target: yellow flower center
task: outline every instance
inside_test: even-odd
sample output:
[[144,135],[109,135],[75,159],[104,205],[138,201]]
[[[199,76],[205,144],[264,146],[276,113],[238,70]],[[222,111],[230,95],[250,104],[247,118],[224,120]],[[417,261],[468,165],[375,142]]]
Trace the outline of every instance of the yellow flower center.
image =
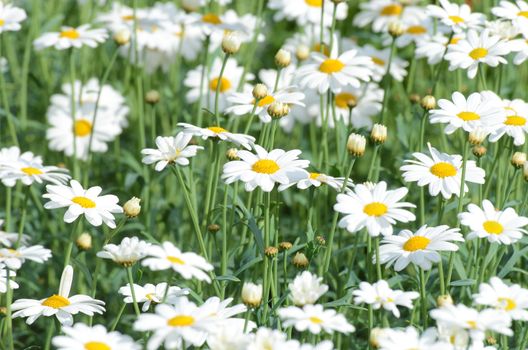
[[305,0],[305,2],[308,6],[317,7],[322,7],[323,0]]
[[506,311],[510,311],[516,308],[516,303],[513,299],[504,297],[500,297],[499,296],[498,301],[502,306],[502,308]]
[[372,60],[374,64],[381,66],[384,66],[385,65],[385,61],[382,59],[378,57],[371,57]]
[[154,293],[147,293],[149,294],[145,294],[147,295],[145,296],[148,300],[153,301],[153,297]]
[[255,172],[265,174],[273,174],[279,170],[280,168],[278,164],[273,160],[267,159],[262,159],[255,162],[252,166],[252,170]]
[[335,102],[336,106],[343,109],[348,108],[349,102],[356,102],[357,104],[357,97],[350,93],[344,92],[336,95],[335,96]]
[[318,52],[324,54],[325,56],[329,56],[330,54],[330,52],[328,46],[325,44],[317,43],[313,45],[312,50],[314,52]]
[[308,319],[313,323],[318,324],[324,323],[322,322],[324,321],[320,319],[320,318],[313,316]]
[[519,12],[518,12],[517,16],[521,16],[527,18],[528,18],[528,11],[521,11]]
[[402,10],[402,6],[398,4],[390,4],[392,5],[388,5],[383,8],[380,13],[385,16],[397,16],[401,14]]
[[386,205],[380,202],[373,202],[364,206],[363,212],[368,215],[378,217],[384,215],[387,211],[388,209]]
[[49,307],[56,309],[70,305],[70,301],[66,298],[55,294],[43,301],[41,305]]
[[319,69],[321,72],[328,74],[336,73],[341,71],[345,66],[340,60],[336,59],[326,59],[325,61],[320,64]]
[[484,230],[490,234],[494,234],[497,235],[501,234],[504,230],[503,226],[497,221],[492,220],[488,220],[483,223],[483,226]]
[[77,196],[71,199],[72,202],[77,204],[84,208],[94,208],[96,207],[96,203],[90,199],[86,197],[81,196]]
[[25,168],[21,168],[21,171],[28,175],[32,176],[35,175],[40,175],[44,173],[39,169],[32,167],[23,167]]
[[407,251],[413,252],[418,250],[422,250],[426,248],[430,242],[430,239],[426,237],[422,236],[415,236],[410,238],[404,243],[403,248],[406,252]]
[[456,114],[458,115],[456,116],[465,121],[468,121],[479,120],[481,116],[473,112],[466,111]]
[[514,116],[508,116],[505,122],[504,123],[505,125],[518,126],[524,126],[526,123],[526,118],[516,115],[512,115]]
[[418,26],[411,26],[407,28],[407,33],[414,35],[418,35],[423,34],[427,32],[427,29],[423,26],[416,25]]
[[466,322],[468,326],[472,329],[476,329],[477,327],[477,322],[472,320],[470,320]]
[[313,172],[309,174],[309,178],[315,180],[319,179],[317,178],[322,174]]
[[458,43],[459,42],[461,38],[459,37],[454,37],[450,40],[449,45],[453,45]]
[[92,126],[91,122],[85,119],[80,119],[76,121],[75,120],[74,129],[75,135],[79,137],[84,137],[90,134],[92,130]]
[[130,14],[131,15],[125,15],[120,18],[125,21],[129,21],[134,19],[134,15]]
[[275,101],[275,98],[273,96],[269,95],[268,95],[263,98],[259,100],[258,105],[259,107],[263,107],[269,105]]
[[85,350],[111,350],[111,347],[104,343],[100,342],[93,341],[91,342],[85,343],[84,346]]
[[195,319],[191,316],[185,315],[178,315],[168,320],[167,323],[169,326],[176,327],[186,327],[191,326],[195,323]]
[[469,54],[469,56],[475,60],[477,60],[486,57],[488,53],[488,50],[484,48],[475,48],[477,49],[473,49]]
[[451,177],[456,175],[457,174],[457,170],[452,164],[445,162],[440,162],[435,164],[430,168],[430,172],[434,175],[440,178]]
[[450,16],[448,17],[450,20],[456,24],[463,23],[464,21],[464,19],[459,16],[457,16],[453,15],[455,16]]
[[202,16],[202,20],[203,22],[215,25],[218,25],[222,23],[222,22],[221,18],[217,15],[210,13],[209,13]]
[[5,24],[5,20],[1,19],[0,20],[0,26],[3,26]]
[[60,32],[59,37],[62,38],[73,39],[71,40],[77,39],[81,36],[80,35],[78,31],[72,28],[73,29],[68,29]]
[[209,85],[211,90],[216,91],[217,88],[219,84],[220,83],[220,86],[219,91],[223,93],[231,89],[232,85],[230,81],[226,78],[222,77],[219,83],[219,78],[215,78],[211,80]]
[[186,263],[183,260],[177,257],[173,256],[167,256],[167,261],[168,259],[171,263],[176,264],[183,265]]
[[217,134],[225,132],[227,132],[227,130],[222,128],[218,126],[210,126],[212,127],[208,127],[207,129]]

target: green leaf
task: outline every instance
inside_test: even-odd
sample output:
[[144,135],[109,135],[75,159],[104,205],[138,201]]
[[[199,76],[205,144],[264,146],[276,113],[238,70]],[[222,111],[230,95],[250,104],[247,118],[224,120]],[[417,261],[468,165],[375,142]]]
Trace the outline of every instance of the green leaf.
[[507,275],[513,270],[516,263],[524,256],[525,256],[528,251],[528,247],[524,247],[524,248],[512,254],[510,258],[503,267],[498,274],[498,277],[503,278]]
[[238,278],[232,275],[227,275],[223,276],[216,276],[216,279],[220,281],[229,281],[236,282],[240,282],[242,281]]
[[471,286],[475,284],[477,282],[473,279],[462,279],[460,280],[454,281],[450,283],[450,286],[458,287],[465,286]]

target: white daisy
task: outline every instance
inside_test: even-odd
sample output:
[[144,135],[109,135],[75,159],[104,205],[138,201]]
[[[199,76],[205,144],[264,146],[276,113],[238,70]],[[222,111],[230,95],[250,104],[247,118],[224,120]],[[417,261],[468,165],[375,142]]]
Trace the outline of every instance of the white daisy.
[[509,286],[503,282],[499,277],[492,277],[489,283],[482,283],[479,287],[479,293],[473,295],[473,299],[476,304],[487,306],[506,311],[510,315],[513,320],[528,321],[528,290],[517,284],[514,284]]
[[[279,190],[281,191],[294,185],[299,189],[303,190],[312,187],[319,187],[323,184],[325,184],[337,191],[340,192],[344,184],[345,178],[343,177],[335,177],[321,173],[314,172],[310,172],[308,178],[302,179],[295,183],[291,183],[287,185],[280,185]],[[347,190],[351,189],[354,185],[351,179],[347,179]]]
[[357,184],[353,190],[345,194],[339,194],[337,197],[337,202],[334,206],[334,211],[346,214],[339,222],[339,227],[345,228],[351,233],[359,231],[365,227],[371,236],[377,236],[381,234],[385,236],[390,236],[393,232],[393,227],[398,221],[403,223],[413,221],[416,219],[415,215],[404,208],[412,208],[416,206],[407,202],[399,202],[403,197],[407,195],[408,191],[405,187],[394,190],[387,190],[387,183],[383,181],[376,184]]
[[207,344],[210,350],[226,350],[247,349],[252,339],[252,334],[245,333],[242,327],[242,330],[238,328],[233,326],[230,322],[226,322],[228,323],[218,325],[218,327],[208,335],[207,340]]
[[219,126],[212,126],[204,128],[198,127],[191,124],[183,123],[178,123],[178,126],[184,127],[183,132],[195,136],[199,136],[205,140],[209,138],[218,138],[219,140],[226,141],[233,143],[238,146],[242,146],[247,149],[250,150],[255,141],[255,138],[249,135],[237,133],[232,133],[223,128]]
[[[320,25],[321,21],[321,15],[323,0],[270,0],[268,4],[269,8],[277,11],[274,17],[275,21],[279,22],[284,19],[291,20],[295,20],[299,26],[312,25]],[[337,5],[336,14],[336,20],[342,20],[347,17],[348,7],[346,3],[340,3],[336,5],[332,2],[325,3],[323,17],[324,25],[328,27],[331,25],[334,8]]]
[[4,265],[0,264],[0,293],[6,293],[7,289],[7,283],[9,283],[9,287],[11,290],[19,288],[19,286],[15,281],[11,280],[11,278],[15,278],[17,273],[13,272],[15,271],[9,270],[9,278],[7,275],[7,270]]
[[293,303],[297,306],[303,306],[309,304],[315,304],[322,295],[328,291],[328,285],[322,283],[322,278],[308,271],[304,271],[297,275],[292,282],[287,285],[290,292],[290,296]]
[[433,35],[427,35],[417,40],[415,54],[416,58],[427,58],[427,63],[431,65],[437,64],[443,59],[446,52],[447,47],[451,45],[455,44],[464,37],[465,37],[465,33],[459,33],[453,36],[450,41],[448,37],[444,34],[440,33],[437,33]]
[[36,50],[41,50],[49,47],[53,47],[58,50],[62,50],[70,48],[79,48],[83,46],[94,47],[98,46],[98,44],[104,42],[108,37],[108,32],[104,29],[91,29],[90,24],[85,24],[76,28],[67,26],[61,27],[61,32],[52,32],[44,33],[33,42],[33,44]]
[[242,304],[237,304],[232,306],[228,306],[233,302],[233,298],[229,298],[222,300],[218,297],[214,296],[209,298],[203,303],[202,307],[210,311],[209,316],[210,320],[218,324],[226,323],[230,323],[234,325],[237,323],[241,323],[243,328],[244,319],[240,318],[234,318],[233,316],[243,313],[247,311],[247,307]]
[[460,213],[459,217],[462,225],[467,226],[471,231],[467,237],[468,239],[485,238],[491,243],[496,243],[509,245],[518,241],[524,234],[528,233],[523,227],[528,225],[528,218],[518,215],[513,208],[507,208],[503,211],[497,210],[489,200],[483,200],[481,208],[472,203],[467,206],[467,212]]
[[92,327],[86,325],[82,323],[77,323],[71,327],[62,327],[61,331],[65,334],[53,337],[52,342],[53,346],[60,350],[140,350],[141,346],[134,342],[134,341],[130,336],[122,334],[116,331],[108,332],[104,326],[100,325],[96,325]]
[[375,32],[383,32],[387,31],[388,25],[392,22],[411,17],[424,18],[423,10],[413,6],[404,6],[403,2],[391,0],[374,0],[372,1],[364,2],[360,3],[360,12],[354,17],[353,24],[360,27],[365,27],[370,24],[372,25],[372,30]]
[[491,10],[492,14],[499,18],[504,19],[511,21],[513,25],[521,30],[525,29],[528,24],[528,3],[522,0],[516,0],[515,2],[503,0],[499,2],[498,6],[493,7]]
[[114,195],[106,195],[100,196],[102,188],[98,186],[91,187],[86,190],[75,180],[70,180],[70,186],[62,185],[47,185],[46,188],[48,192],[42,196],[50,200],[43,206],[47,209],[52,209],[68,207],[64,215],[64,222],[71,223],[76,220],[80,215],[84,215],[88,222],[94,226],[99,226],[104,223],[111,228],[116,228],[114,213],[123,213],[122,209],[118,204],[119,198]]
[[282,332],[264,327],[260,327],[256,332],[251,342],[245,350],[279,350],[294,349],[299,343],[295,340],[287,340],[287,335]]
[[[19,234],[15,232],[7,232],[3,231],[0,229],[0,246],[2,245],[6,247],[10,247],[14,244],[19,240]],[[20,237],[20,244],[23,246],[27,245],[30,239],[29,235],[23,234]],[[0,220],[0,227],[4,224],[4,220]]]
[[[156,285],[148,283],[143,286],[135,284],[133,286],[137,303],[143,303],[142,310],[144,312],[148,311],[151,304],[158,304],[163,302],[169,304],[175,303],[177,298],[190,294],[188,289],[182,289],[176,286],[170,286],[169,288],[167,283],[163,282]],[[124,303],[133,303],[133,299],[129,283],[118,290],[119,294],[124,295]]]
[[489,141],[494,142],[498,141],[502,136],[507,135],[513,138],[514,145],[519,146],[524,145],[526,138],[526,133],[528,133],[528,103],[520,99],[508,100],[502,99],[490,91],[486,91],[481,94],[491,99],[495,98],[497,103],[502,107],[506,115],[502,123],[495,127],[490,134]]
[[473,131],[477,128],[493,131],[505,121],[505,113],[503,108],[492,100],[487,99],[481,94],[476,92],[469,95],[467,99],[458,91],[452,94],[452,101],[441,99],[438,102],[439,109],[430,110],[429,120],[432,124],[437,123],[442,123],[446,124],[445,131],[446,134],[451,134],[459,128],[461,128],[468,133]]
[[19,31],[21,28],[21,23],[28,17],[24,9],[17,7],[15,7],[11,4],[6,4],[2,2],[0,5],[0,33],[7,31]]
[[451,3],[447,0],[439,0],[440,6],[434,5],[427,5],[427,12],[431,17],[440,19],[443,24],[451,28],[456,33],[464,31],[468,29],[481,27],[484,23],[485,17],[482,13],[472,13],[470,6],[464,3],[460,5]]
[[170,136],[168,137],[157,136],[156,141],[157,149],[146,148],[141,151],[144,156],[142,160],[143,164],[151,164],[156,163],[155,168],[156,171],[162,171],[168,165],[177,164],[181,166],[185,166],[189,164],[189,158],[194,157],[197,153],[197,151],[204,148],[201,146],[189,145],[192,135],[181,132],[174,137]]
[[520,65],[528,59],[528,31],[522,31],[522,38],[513,39],[509,41],[511,51],[516,53],[513,59],[513,63],[516,65]]
[[346,318],[341,314],[336,313],[336,311],[331,309],[324,310],[323,306],[318,304],[314,305],[307,304],[302,308],[294,306],[286,307],[278,309],[277,313],[283,321],[283,326],[285,327],[294,326],[297,331],[302,332],[307,330],[311,333],[318,334],[322,331],[331,334],[335,332],[338,332],[347,334],[355,331],[355,328],[347,322]]
[[153,271],[164,270],[171,268],[185,279],[190,279],[195,278],[201,281],[212,282],[209,276],[206,272],[213,270],[213,266],[207,262],[204,258],[192,252],[182,252],[170,242],[163,242],[161,246],[154,245],[149,248],[147,254],[147,258],[143,259],[142,265],[147,267]]
[[365,282],[360,282],[358,290],[353,291],[355,305],[365,303],[372,306],[372,308],[376,310],[382,307],[386,310],[392,312],[393,315],[398,318],[400,317],[400,312],[397,306],[402,306],[411,309],[413,308],[413,300],[419,298],[419,293],[413,291],[411,292],[405,292],[401,290],[392,290],[386,280],[380,280],[372,284]]
[[415,327],[410,326],[404,329],[385,329],[381,337],[379,337],[379,350],[406,350],[410,349],[417,350],[451,350],[452,348],[449,343],[438,341],[438,334],[436,328],[429,328],[420,335]]
[[426,270],[430,270],[433,263],[437,263],[441,261],[441,256],[439,252],[446,251],[456,251],[460,248],[453,242],[465,242],[458,228],[450,228],[446,225],[434,227],[428,227],[425,224],[414,233],[408,230],[403,230],[397,235],[385,237],[381,242],[379,255],[381,264],[387,264],[386,269],[393,264],[395,271],[400,271],[407,267],[410,262]]
[[103,246],[103,250],[97,253],[97,257],[114,260],[113,261],[126,267],[129,267],[142,258],[147,254],[150,244],[136,237],[125,237],[119,245],[111,244],[107,244]]
[[[396,38],[395,43],[397,47],[404,47],[412,43],[417,43],[430,36],[430,34],[435,33],[434,26],[434,22],[429,16],[424,19],[420,17],[412,16],[407,16],[402,24],[404,28],[404,33]],[[386,39],[384,41],[384,45],[389,46],[393,38],[389,35],[386,35]],[[437,29],[444,29],[441,27]]]
[[[428,143],[430,156],[422,153],[416,152],[412,155],[418,160],[406,160],[407,165],[403,165],[400,169],[403,173],[403,177],[406,182],[416,182],[419,187],[428,186],[430,195],[437,196],[440,192],[445,199],[449,199],[454,194],[458,196],[460,194],[462,165],[462,157],[459,155],[449,155],[438,151]],[[465,164],[466,169],[464,181],[464,193],[469,191],[466,182],[481,184],[485,183],[485,171],[481,168],[476,166],[475,161],[469,160]]]
[[59,321],[62,325],[69,326],[73,325],[73,315],[80,313],[90,316],[92,316],[96,313],[102,314],[105,310],[103,301],[92,298],[86,295],[75,295],[70,297],[69,295],[73,279],[73,269],[70,265],[66,265],[62,274],[58,293],[42,300],[26,299],[18,299],[12,305],[12,310],[16,311],[12,316],[13,318],[20,317],[27,317],[26,323],[30,325],[41,316],[56,316]]
[[23,246],[16,248],[18,249],[2,248],[0,250],[0,264],[6,265],[9,269],[13,270],[17,270],[21,268],[22,264],[27,260],[39,263],[43,263],[49,259],[52,255],[51,250],[45,248],[41,245],[27,246],[29,247]]
[[[373,64],[371,67],[373,74],[372,79],[377,82],[381,81],[387,72],[389,62],[391,53],[390,48],[386,48],[379,50],[372,46],[367,44],[359,49],[360,54],[370,57]],[[389,72],[393,79],[397,81],[402,81],[407,74],[406,67],[408,66],[408,62],[394,55],[392,59]]]

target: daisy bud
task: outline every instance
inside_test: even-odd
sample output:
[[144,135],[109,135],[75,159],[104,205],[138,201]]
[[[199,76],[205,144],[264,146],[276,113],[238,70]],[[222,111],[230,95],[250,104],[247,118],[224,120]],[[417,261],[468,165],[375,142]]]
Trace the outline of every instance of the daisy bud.
[[136,197],[132,197],[131,199],[126,202],[123,206],[123,210],[125,215],[130,218],[133,218],[137,217],[140,213],[141,209],[140,203],[140,199]]
[[293,245],[291,244],[293,243],[287,242],[282,242],[279,244],[279,248],[281,251],[285,251],[291,249]]
[[115,41],[120,47],[129,43],[131,38],[131,34],[129,30],[127,29],[122,29],[118,31],[113,35],[114,42]]
[[475,145],[480,145],[486,138],[488,134],[486,131],[481,128],[477,127],[469,133],[468,139],[470,144]]
[[419,94],[414,93],[409,95],[409,101],[414,104],[420,103],[421,98]]
[[355,97],[351,97],[346,100],[346,104],[348,108],[350,110],[356,107],[357,105],[357,99]]
[[87,250],[91,249],[92,245],[92,238],[90,234],[86,232],[85,232],[80,235],[79,236],[76,241],[76,245],[82,250]]
[[291,54],[288,50],[280,49],[275,56],[275,62],[278,67],[283,68],[284,68],[290,65],[291,61]]
[[438,307],[442,307],[447,305],[451,305],[453,304],[453,300],[451,296],[448,294],[444,294],[446,295],[442,295],[438,296],[437,301],[437,305]]
[[511,163],[515,168],[519,169],[519,168],[523,167],[523,166],[527,159],[527,157],[526,153],[522,152],[515,152],[512,157],[511,162]]
[[326,241],[324,237],[320,235],[318,237],[317,235],[315,239],[316,241],[320,246],[324,246],[326,245]]
[[160,100],[160,93],[156,90],[151,90],[147,92],[145,96],[145,101],[149,104],[153,105],[158,103]]
[[473,147],[472,152],[476,157],[480,158],[485,155],[487,151],[486,147],[485,147],[481,145],[477,145]]
[[427,95],[423,97],[421,101],[421,106],[426,110],[430,110],[436,107],[436,100],[434,96],[430,95]]
[[268,95],[268,89],[266,85],[264,84],[256,84],[254,87],[252,92],[253,96],[256,100],[260,100],[264,98]]
[[494,345],[498,342],[497,341],[493,336],[490,335],[486,337],[486,341],[488,344],[493,346]]
[[263,289],[261,284],[256,284],[248,282],[244,282],[241,295],[242,301],[247,307],[256,308],[261,304],[262,298]]
[[238,150],[235,148],[231,148],[226,151],[226,158],[231,161],[237,160],[241,159],[238,156]]
[[299,268],[305,268],[309,265],[309,261],[305,254],[301,252],[297,252],[294,257],[292,261],[293,265]]
[[366,146],[366,140],[364,136],[357,134],[352,133],[348,138],[347,145],[347,149],[349,153],[350,154],[356,157],[360,157],[364,155],[365,150]]
[[229,55],[237,53],[239,50],[241,45],[241,41],[239,37],[236,33],[232,32],[227,34],[223,37],[223,39],[221,45],[222,49],[225,53]]
[[194,0],[182,0],[181,2],[181,6],[185,11],[190,12],[195,12],[199,10],[200,8],[200,1]]
[[273,118],[277,119],[281,118],[285,116],[289,113],[289,105],[285,103],[277,102],[278,101],[274,102],[268,107],[267,111],[269,115]]
[[400,21],[394,21],[390,23],[388,27],[388,31],[391,36],[395,38],[400,36],[405,33],[405,29],[403,25]]
[[3,306],[1,307],[0,308],[0,315],[6,315],[7,313],[7,308]]
[[379,348],[380,347],[380,343],[379,341],[385,332],[385,329],[376,327],[372,328],[372,329],[370,333],[369,342],[371,345],[371,346],[375,348]]
[[265,255],[271,258],[271,257],[275,257],[278,253],[278,248],[271,246],[266,248],[265,249]]
[[207,226],[207,230],[211,233],[215,233],[219,231],[221,227],[217,224],[210,224]]
[[307,46],[302,44],[298,46],[296,50],[296,56],[299,61],[302,61],[307,60],[310,54],[310,48]]
[[372,141],[378,144],[382,144],[386,141],[387,137],[387,127],[381,124],[374,124],[373,128],[371,132],[371,137]]

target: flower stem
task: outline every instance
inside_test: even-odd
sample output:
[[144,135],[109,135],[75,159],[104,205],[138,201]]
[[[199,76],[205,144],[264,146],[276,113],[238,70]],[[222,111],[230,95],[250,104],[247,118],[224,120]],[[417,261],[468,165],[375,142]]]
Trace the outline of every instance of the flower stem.
[[131,290],[131,294],[133,302],[134,310],[136,314],[136,316],[140,316],[140,312],[136,297],[134,285],[132,272],[132,268],[131,267],[127,267],[126,269],[127,271],[127,275],[129,283],[130,288]]
[[391,67],[394,54],[395,54],[396,48],[396,40],[397,39],[393,38],[390,48],[390,53],[389,60],[387,66],[387,70],[385,76],[385,85],[382,105],[382,109],[380,114],[381,116],[381,124],[384,124],[385,120],[385,114],[388,97],[390,94],[391,87],[392,83],[392,76],[390,72]]
[[[0,71],[0,87],[3,106],[5,112],[7,117],[7,121],[9,133],[13,143],[17,146],[19,146],[19,142],[17,137],[16,130],[14,122],[14,117],[10,110],[9,100],[7,94],[4,74]],[[0,57],[2,54],[3,43],[6,38],[0,38]]]
[[12,322],[12,318],[11,305],[13,296],[13,292],[10,283],[10,269],[6,265],[6,322],[7,344],[7,349],[12,350],[14,349],[13,337]]
[[229,54],[225,54],[222,64],[219,76],[218,77],[215,94],[214,109],[215,120],[218,127],[219,125],[220,127],[219,114],[219,97],[222,86],[222,77],[224,73],[226,65],[230,56]]

